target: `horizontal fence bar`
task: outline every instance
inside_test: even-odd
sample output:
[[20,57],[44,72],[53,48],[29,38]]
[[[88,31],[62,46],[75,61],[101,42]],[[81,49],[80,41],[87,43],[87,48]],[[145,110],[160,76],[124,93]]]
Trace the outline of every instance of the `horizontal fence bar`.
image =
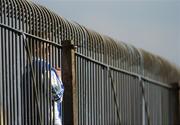
[[80,53],[76,52],[75,54],[78,56],[79,56],[95,63],[105,67],[109,67],[110,69],[115,70],[117,71],[131,76],[137,78],[141,77],[141,79],[150,83],[152,83],[159,86],[172,89],[173,88],[175,87],[173,87],[170,85],[167,84],[169,83],[164,83],[154,80],[151,79],[147,77],[145,77],[139,74],[131,72],[118,68],[111,66],[107,64],[105,64],[101,62],[86,56]]
[[18,34],[23,34],[29,37],[31,37],[38,40],[45,42],[59,48],[61,48],[63,47],[59,44],[49,40],[44,39],[40,37],[30,34],[20,30],[14,28],[1,23],[0,22],[0,27],[2,27],[15,32],[20,33]]

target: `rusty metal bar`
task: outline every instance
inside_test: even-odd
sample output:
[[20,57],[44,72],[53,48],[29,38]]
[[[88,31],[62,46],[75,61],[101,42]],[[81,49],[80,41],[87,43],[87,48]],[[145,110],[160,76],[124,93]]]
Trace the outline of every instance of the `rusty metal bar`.
[[76,80],[75,69],[75,49],[74,45],[71,40],[66,40],[68,41],[63,41],[62,44],[62,78],[65,88],[66,93],[64,95],[64,124],[67,125],[71,124],[74,125],[78,125],[78,113],[77,96]]

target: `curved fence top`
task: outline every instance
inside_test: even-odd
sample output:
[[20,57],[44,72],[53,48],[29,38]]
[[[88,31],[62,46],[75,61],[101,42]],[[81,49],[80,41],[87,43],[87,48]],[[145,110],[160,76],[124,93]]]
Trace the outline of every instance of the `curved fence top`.
[[77,52],[108,65],[128,71],[137,73],[162,82],[169,83],[177,82],[180,78],[180,70],[172,64],[160,57],[147,52],[144,50],[138,49],[130,45],[115,40],[107,36],[101,35],[94,31],[88,29],[83,26],[79,25],[80,24],[70,22],[44,7],[25,0],[1,0],[0,5],[0,22],[1,24],[25,33],[39,38],[44,39],[57,44],[57,45],[61,45],[61,41],[66,40],[74,40],[76,46],[78,47]]

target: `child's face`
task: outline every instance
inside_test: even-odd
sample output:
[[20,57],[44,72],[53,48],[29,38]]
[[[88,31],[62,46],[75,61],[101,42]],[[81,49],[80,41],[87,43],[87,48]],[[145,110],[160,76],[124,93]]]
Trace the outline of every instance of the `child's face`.
[[43,43],[40,45],[39,46],[36,51],[37,53],[37,57],[45,60],[48,60],[48,58],[50,54],[51,50],[51,46],[49,44]]
[[60,68],[56,68],[56,71],[59,77],[61,78],[62,72],[61,74],[61,69]]

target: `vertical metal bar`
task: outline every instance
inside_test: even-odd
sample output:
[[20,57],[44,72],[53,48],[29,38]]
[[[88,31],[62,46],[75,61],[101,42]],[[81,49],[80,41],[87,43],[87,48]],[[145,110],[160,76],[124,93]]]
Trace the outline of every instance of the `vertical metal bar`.
[[[121,111],[120,103],[119,102],[120,101],[119,91],[121,90],[119,88],[120,81],[118,82],[118,72],[114,71],[115,74],[114,77],[115,77],[115,91],[116,91],[116,95],[117,95],[117,103],[119,107],[119,109]],[[120,123],[120,121],[118,121],[118,116],[117,113],[115,114],[115,124],[122,124],[122,123]],[[121,121],[122,121],[122,116],[121,116]],[[117,108],[115,110],[117,110]],[[117,53],[116,53],[117,54]],[[117,55],[116,56],[117,56]],[[122,113],[121,113],[122,114]]]
[[105,78],[104,77],[105,67],[103,67],[101,71],[101,76],[102,82],[101,80],[102,88],[101,94],[102,102],[102,125],[105,125]]
[[5,119],[4,121],[5,115],[4,114],[5,110],[4,105],[4,96],[5,98],[4,93],[4,41],[3,43],[4,39],[4,35],[3,31],[4,31],[2,27],[1,29],[1,40],[2,40],[1,44],[2,52],[1,50],[2,54],[1,52],[2,64],[2,107],[1,105],[2,111],[2,119],[1,123],[4,124],[5,124]]
[[[93,119],[92,113],[93,105],[93,101],[91,101],[93,97],[92,96],[92,86],[93,82],[87,81],[86,85],[87,83],[87,88],[84,89],[87,90],[85,89],[89,90],[87,92],[86,98],[87,100],[86,104],[87,102],[86,106],[87,104],[87,112],[85,109],[87,116],[86,114],[87,119],[86,120],[87,122],[86,123],[87,125],[91,125],[92,123],[92,117]],[[88,66],[89,70],[88,77],[89,81],[91,79],[92,81],[92,71],[93,73],[92,69],[93,71],[92,66],[92,62],[88,61]]]
[[[87,125],[92,125],[92,118],[93,116],[92,115],[93,101],[91,101],[92,99],[92,85],[93,83],[89,81],[88,82],[88,103],[87,101],[88,105],[88,111],[86,111],[90,113],[90,115],[88,117],[88,121],[87,119],[88,123]],[[92,72],[93,74],[92,69],[92,62],[89,61],[88,65],[90,66],[88,67],[89,69],[88,79],[91,80],[92,80]]]
[[83,124],[82,117],[83,114],[82,109],[83,109],[82,106],[83,106],[82,103],[82,96],[83,98],[82,93],[83,89],[82,84],[82,78],[81,80],[82,74],[81,76],[82,70],[82,64],[81,66],[82,62],[82,58],[78,57],[76,58],[78,58],[77,67],[77,72],[79,68],[79,71],[77,75],[78,75],[78,86],[79,84],[78,92],[79,90],[78,98],[79,102],[78,100],[79,104],[78,108],[79,110],[78,114],[79,116],[79,124],[82,125]]
[[[7,59],[8,61],[8,51],[7,47],[8,49],[7,42],[7,30],[6,28],[4,32],[5,34],[4,33],[5,40],[4,38],[5,44],[4,43],[5,50],[4,48],[5,54],[5,59],[4,57],[5,63],[5,67],[6,67],[5,71],[5,75],[4,82],[5,80],[4,84],[5,82],[5,88],[6,102],[5,101],[6,107],[5,105],[6,109],[5,107],[6,111],[6,116],[4,116],[8,119],[6,119],[7,125],[9,125],[9,98],[8,100],[9,96],[8,92],[9,94],[8,79],[9,81],[8,74],[9,73],[8,70],[9,70],[7,65],[8,63]],[[7,22],[6,21],[6,17],[5,20],[6,24]]]
[[[3,63],[2,58],[3,60],[2,56],[3,50],[2,52],[3,48],[2,50],[3,37],[2,30],[4,28],[0,27],[0,71],[1,69],[0,74],[0,125],[3,125],[3,114],[4,116],[3,111],[3,88],[2,73],[2,67]],[[1,13],[0,18],[0,23],[2,23],[3,15],[2,9],[3,11],[2,7],[3,9],[2,1],[0,4],[0,15]]]
[[[40,79],[39,88],[39,98],[40,96],[39,100],[40,104],[40,108],[41,116],[42,124],[44,124],[44,117],[43,106],[44,108],[43,101],[43,85],[44,87],[43,78],[43,73],[44,61],[45,61],[43,57],[43,53],[44,55],[43,51],[44,47],[43,49],[44,45],[44,42],[42,41],[38,41],[40,44],[40,62],[39,66],[40,64],[39,68],[40,66],[39,77],[38,78]],[[38,32],[40,32],[39,34],[41,37],[41,31]]]
[[[126,102],[124,103],[125,112],[124,112],[124,122],[125,122],[125,124],[129,124],[129,121],[128,121],[128,102],[127,102],[127,97],[128,97],[128,76],[126,74],[124,74],[124,84],[123,84],[124,85],[123,88],[124,88],[123,94],[124,93],[124,102]],[[127,69],[128,68],[127,63],[125,64],[125,69]],[[129,58],[127,57],[127,62],[129,61]],[[128,55],[127,55],[128,56]]]
[[[108,78],[112,79],[110,81],[111,87],[110,85],[111,89],[111,95],[112,99],[110,100],[112,100],[111,111],[112,114],[111,119],[111,124],[115,124],[115,116],[117,113],[119,109],[116,109],[117,100],[116,95],[117,94],[115,90],[115,77],[114,72],[115,71],[111,70],[111,76]],[[115,62],[113,58],[113,66]],[[113,53],[114,55],[114,52]]]
[[85,124],[86,120],[86,99],[85,101],[86,97],[86,93],[85,95],[86,91],[86,85],[85,87],[86,82],[84,77],[85,71],[85,60],[83,59],[81,59],[81,65],[80,63],[81,67],[81,74],[80,72],[81,78],[81,89],[80,87],[81,91],[81,96],[82,96],[81,100],[82,98],[81,102],[81,106],[82,106],[81,108],[82,110],[81,109],[82,115],[81,114],[82,124]]
[[51,108],[52,108],[50,104],[51,100],[50,97],[51,99],[51,93],[50,92],[51,90],[49,86],[51,86],[50,83],[51,80],[50,79],[51,75],[50,77],[50,67],[48,66],[49,60],[49,55],[46,53],[50,52],[50,47],[49,49],[50,45],[46,43],[45,45],[46,49],[45,51],[46,55],[45,56],[47,63],[45,67],[46,72],[45,79],[46,88],[47,94],[47,100],[46,101],[47,105],[47,109],[46,110],[47,114],[46,118],[49,118],[47,119],[48,121],[47,120],[48,125],[52,124],[51,123],[52,118],[51,120],[52,117],[51,110]]
[[[12,39],[12,54],[11,52],[12,56],[12,94],[11,96],[13,97],[14,94],[14,98],[12,98],[13,103],[13,107],[14,111],[13,113],[14,119],[13,121],[15,122],[16,120],[16,123],[13,124],[17,125],[17,113],[18,111],[19,113],[17,105],[18,101],[18,96],[17,91],[18,85],[17,78],[18,74],[15,69],[15,56],[16,58],[15,54],[14,50],[15,50],[14,42],[16,42],[16,37],[17,33],[16,35],[13,31],[12,33],[12,37],[11,35]],[[14,18],[12,18],[11,21],[11,26],[14,27]],[[14,13],[13,10],[12,8],[12,13]]]
[[[3,90],[2,86],[3,82],[2,84],[2,72],[1,70],[0,75],[0,125],[4,124],[2,123],[3,121],[3,115],[2,102],[3,102],[2,97],[3,93],[2,95],[2,88]],[[0,71],[1,69],[2,71],[2,55],[1,56],[2,52],[2,48],[0,43]],[[1,31],[2,27],[0,27],[0,42],[1,44],[2,42],[2,36]],[[1,9],[2,7],[1,2],[0,4]],[[0,22],[1,20],[2,16],[1,18],[2,14],[0,17]],[[0,9],[0,13],[3,13],[1,11]]]
[[[99,112],[100,117],[100,121],[99,124],[103,125],[103,109],[102,111],[103,107],[103,94],[102,93],[104,88],[103,87],[102,80],[103,82],[102,75],[102,71],[103,67],[99,66],[99,73],[98,71],[100,81],[99,82],[99,87],[98,87],[100,91],[99,92],[99,100],[100,104],[99,102],[100,109],[99,110],[100,114]],[[103,56],[99,57],[102,58],[102,57]]]
[[[24,83],[25,79],[24,81],[25,75],[24,76],[25,70],[25,62],[24,64],[25,60],[24,62],[25,58],[25,53],[24,49],[25,50],[23,42],[21,38],[19,37],[18,36],[18,40],[16,36],[16,41],[17,39],[20,43],[20,67],[21,65],[20,70],[20,79],[21,79],[20,83],[19,87],[20,85],[20,91],[18,91],[19,98],[20,102],[18,107],[20,110],[18,122],[20,124],[25,124],[24,119],[24,97],[25,97],[24,93],[25,89],[24,91],[24,85],[25,81]],[[17,9],[15,15],[15,20],[16,20],[15,24],[15,28],[24,29],[23,27],[24,27],[21,22],[21,21],[17,19],[19,16],[19,9]],[[19,6],[18,2],[17,5],[18,6]],[[24,22],[23,20],[22,22]],[[22,17],[23,19],[23,16]]]
[[[37,92],[38,102],[39,104],[36,103],[35,100],[31,100],[34,101],[35,105],[35,106],[37,110],[34,111],[37,113],[37,124],[40,124],[40,118],[42,123],[43,120],[42,117],[42,110],[41,112],[42,108],[41,110],[42,106],[41,99],[42,99],[41,94],[41,87],[42,81],[41,83],[42,74],[41,70],[42,66],[41,68],[42,54],[41,56],[42,47],[41,49],[42,45],[41,42],[38,40],[36,40],[37,44],[37,57],[32,60],[34,62],[35,62],[37,70],[33,72],[36,72],[36,84]],[[31,122],[29,119],[29,124],[31,124]],[[35,94],[35,90],[36,91],[34,88],[34,94]],[[29,118],[31,115],[32,114],[29,114]],[[39,113],[35,111],[38,111],[39,109]],[[33,83],[32,81],[31,85]],[[31,40],[30,42],[32,42]],[[30,61],[29,63],[31,63]],[[30,89],[29,87],[28,89]],[[30,96],[32,96],[31,94]],[[35,96],[37,95],[33,95]],[[38,34],[39,36],[39,33]],[[29,107],[30,109],[30,106]]]
[[[21,115],[21,108],[18,107],[21,107],[20,100],[21,95],[20,92],[21,92],[20,87],[22,80],[21,76],[22,78],[21,67],[22,67],[21,62],[21,58],[20,54],[21,54],[20,52],[22,48],[20,48],[20,44],[21,44],[19,39],[17,38],[19,38],[18,34],[14,34],[13,47],[13,66],[14,66],[13,68],[14,72],[13,70],[14,75],[12,76],[14,76],[13,80],[14,78],[14,83],[12,84],[15,84],[16,88],[14,91],[15,92],[17,97],[15,98],[14,103],[16,104],[15,109],[16,107],[15,113],[16,125],[21,124],[21,119],[20,121],[21,117],[20,117]],[[17,28],[17,16],[16,18],[17,14],[17,9],[15,9],[15,18],[13,18],[13,22],[12,22],[14,26],[13,27]],[[15,48],[18,48],[19,52],[19,56],[18,57],[14,57],[15,53]],[[19,60],[19,62],[18,67],[16,67],[15,60]],[[15,44],[14,42],[17,42],[18,40],[18,44],[16,47]],[[15,74],[19,74],[20,75],[15,75]],[[20,70],[17,70],[18,69]]]
[[[101,92],[102,88],[101,83],[101,78],[100,74],[101,70],[101,65],[99,65],[97,64],[98,71],[97,72],[98,76],[97,74],[98,80],[97,86],[98,84],[97,88],[98,96],[98,118],[99,116],[98,120],[98,124],[103,124],[101,122],[102,118],[101,111],[102,113],[101,108]],[[97,48],[98,54],[97,52],[98,56],[97,57],[100,62],[101,60],[101,52],[100,45],[100,41],[98,37],[98,34],[97,37],[97,41],[98,39],[97,44],[96,50]]]
[[103,102],[105,102],[104,98],[105,94],[105,87],[104,83],[105,85],[104,76],[104,68],[105,70],[104,66],[101,70],[101,80],[102,78],[101,83],[102,87],[101,96],[101,104],[102,108],[101,106],[102,121],[102,125],[106,124],[105,123],[105,109],[104,111],[105,107],[105,103]]
[[85,67],[85,60],[83,59],[81,59],[81,65],[82,63],[81,68],[81,75],[80,73],[81,77],[81,83],[82,87],[81,85],[82,93],[81,92],[82,95],[80,96],[83,96],[82,101],[82,114],[81,118],[82,120],[82,124],[85,124],[86,120],[86,100],[84,99],[87,99],[87,95],[84,93],[86,93],[86,89],[85,82],[86,82],[84,77]]
[[[33,82],[32,77],[31,77],[29,81],[30,81],[29,88],[29,96],[28,94],[29,98],[29,120],[30,118],[29,123],[32,125],[33,125],[34,122],[33,121],[34,108],[33,99],[34,96],[33,95],[34,91],[33,93]],[[33,40],[34,42],[33,38],[29,38],[29,44],[28,42],[30,49],[31,54],[32,58],[31,56],[32,59],[30,63],[32,63],[33,64],[32,68],[33,67],[34,69],[35,65],[34,67],[35,63],[34,65],[35,62],[33,61],[35,61],[34,54],[33,49],[34,51],[33,44],[34,44]],[[32,76],[32,71],[31,70],[31,74]],[[32,70],[34,71],[35,69]]]
[[[31,91],[31,97],[30,95],[31,100],[30,105],[31,103],[31,124],[34,125],[35,125],[35,111],[38,111],[36,110],[35,109],[35,104],[34,100],[35,100],[34,96],[35,90],[33,86],[33,83],[32,78],[30,82],[31,83],[30,87],[31,89],[30,93]],[[33,38],[32,38],[29,44],[30,44],[31,48],[30,46],[32,54],[32,60],[33,58],[32,62],[34,70],[34,71],[37,75],[37,71],[36,64],[37,66],[36,62],[37,64],[36,50],[37,52],[36,48],[37,44],[35,43],[37,43],[35,39]]]
[[[90,70],[91,68],[90,73],[90,79],[93,81],[89,83],[90,90],[90,94],[88,96],[89,98],[90,110],[89,110],[91,113],[89,121],[89,125],[93,125],[94,119],[94,113],[93,115],[94,111],[93,113],[94,107],[94,102],[93,95],[94,97],[93,93],[94,95],[93,88],[93,83],[94,85],[93,77],[94,73],[93,72],[93,64],[94,63],[90,62]],[[92,50],[88,50],[90,51],[89,54],[92,55],[91,52],[92,54]]]
[[79,125],[81,125],[80,114],[80,109],[81,111],[80,106],[80,96],[81,92],[80,94],[81,88],[80,75],[80,68],[81,68],[79,64],[80,62],[79,58],[80,57],[76,56],[76,63],[77,61],[76,66],[76,77],[77,79],[76,80],[78,92],[78,121]]
[[84,67],[84,71],[82,71],[82,75],[81,76],[83,77],[80,77],[84,80],[83,81],[82,83],[84,87],[82,88],[83,90],[83,97],[84,95],[83,100],[84,100],[83,103],[84,101],[83,106],[84,106],[83,109],[84,113],[83,111],[83,121],[84,123],[82,124],[86,124],[86,122],[88,118],[86,117],[90,116],[88,114],[88,103],[89,105],[88,101],[89,95],[88,96],[89,87],[88,86],[89,82],[87,78],[88,78],[88,61],[84,59],[83,58],[83,62],[82,62],[84,66],[83,69]]
[[7,117],[6,108],[6,95],[5,97],[6,93],[6,86],[5,79],[6,81],[5,76],[5,69],[6,71],[5,67],[5,63],[6,65],[5,60],[5,56],[6,58],[5,53],[5,41],[6,43],[5,38],[6,37],[5,34],[6,30],[2,28],[2,39],[3,37],[2,42],[3,40],[2,45],[2,79],[3,87],[2,85],[3,90],[2,88],[3,93],[2,91],[3,95],[3,124],[6,125],[7,125],[7,120],[6,122]]
[[[123,110],[122,113],[123,113],[122,118],[122,124],[127,124],[126,117],[126,110],[125,108],[126,102],[125,103],[126,99],[125,101],[126,95],[125,90],[126,92],[125,88],[127,87],[125,87],[126,83],[126,79],[125,74],[121,73],[122,77],[122,93],[121,91],[122,99],[122,103],[121,101],[122,109]],[[124,60],[122,67],[123,65],[123,69],[126,69],[126,64]],[[127,54],[124,50],[122,55],[123,55],[122,57],[124,58],[124,55],[127,55]]]
[[[3,55],[2,57],[3,51],[2,52],[3,48],[3,45],[2,47],[3,44],[2,45],[3,42],[3,32],[2,34],[3,29],[4,28],[0,27],[0,71],[1,69],[0,74],[0,96],[1,94],[0,99],[0,125],[3,125],[4,118],[3,120],[4,116],[3,107],[3,100],[4,102],[3,97],[3,83],[4,85],[2,78],[3,80],[3,75],[2,71],[3,67]],[[2,3],[0,3],[1,5],[0,4],[1,8],[0,13],[2,14]],[[2,20],[3,16],[1,15],[0,22],[2,22]]]
[[107,82],[108,78],[107,80],[108,76],[107,69],[106,67],[104,70],[104,76],[105,82],[104,83],[105,87],[104,92],[104,103],[105,107],[104,105],[105,115],[104,113],[105,117],[105,121],[107,125],[108,123],[108,97],[109,99],[108,94],[108,89],[107,91],[108,87],[107,89],[108,80]]
[[[117,71],[114,71],[115,74],[114,74],[114,77],[115,77],[114,82],[115,82],[115,91],[116,91],[116,95],[117,95],[117,103],[119,107],[119,109],[121,111],[120,103],[119,102],[120,101],[119,91],[121,90],[119,88],[120,81],[118,82],[118,72]],[[123,124],[118,121],[118,115],[117,114],[115,114],[115,124]],[[122,117],[121,117],[121,121],[122,121]],[[117,108],[115,110],[117,110]],[[118,53],[115,53],[118,54]],[[117,56],[117,55],[116,56]],[[117,62],[116,62],[117,63]],[[118,64],[117,65],[118,65]]]
[[[43,48],[42,53],[43,53],[43,57],[42,57],[44,61],[45,62],[41,65],[43,65],[42,72],[43,77],[42,80],[43,84],[42,82],[43,86],[42,84],[42,99],[43,97],[42,104],[43,104],[42,111],[43,117],[42,115],[43,119],[44,120],[42,120],[44,124],[46,123],[47,125],[48,122],[46,118],[47,118],[47,116],[46,107],[47,109],[46,104],[47,95],[48,93],[46,87],[47,89],[46,85],[47,87],[46,80],[46,74],[45,73],[49,70],[46,70],[46,66],[47,64],[45,63],[48,63],[45,57],[45,53],[46,55],[49,54],[45,52],[45,49],[47,49],[45,46],[46,43],[44,41],[42,42],[43,46],[42,44]],[[42,37],[44,37],[44,33],[43,32]]]
[[[16,99],[17,95],[16,93],[17,83],[13,80],[15,79],[14,76],[15,78],[14,71],[14,35],[13,31],[11,35],[12,39],[12,41],[11,45],[12,43],[11,48],[12,46],[11,51],[11,65],[12,65],[11,69],[12,77],[12,81],[11,85],[12,85],[11,91],[12,91],[11,95],[12,105],[11,103],[12,107],[12,111],[13,109],[12,114],[12,124],[15,124],[13,125],[18,124],[14,122],[18,121],[16,119],[16,115],[15,115],[17,111],[16,109],[17,101],[17,97]],[[18,73],[16,73],[16,76],[18,76]],[[16,72],[18,71],[17,69]],[[17,66],[18,68],[18,65]]]
[[[24,67],[25,65],[24,72],[24,77],[23,86],[24,84],[23,88],[24,94],[23,92],[24,100],[23,104],[24,106],[24,111],[23,109],[24,113],[24,117],[23,115],[24,119],[23,117],[24,121],[24,124],[28,124],[28,120],[27,122],[28,119],[27,112],[28,114],[27,110],[28,112],[27,105],[28,102],[27,101],[28,97],[27,99],[28,96],[27,94],[28,86],[28,81],[29,83],[28,78],[29,74],[29,70],[28,66],[29,68],[28,63],[29,65],[27,58],[26,59],[27,53],[24,58]],[[25,31],[28,24],[26,23],[24,19],[25,19],[25,15],[23,13],[22,15],[22,22],[20,21],[22,24],[22,31]],[[26,46],[24,42],[23,44],[24,51],[25,53],[25,47],[24,46]],[[27,14],[27,10],[23,7],[23,11],[24,9]],[[24,5],[20,5],[22,6]]]
[[[9,108],[8,106],[9,112],[9,123],[10,125],[13,121],[13,120],[12,111],[13,113],[12,108],[12,73],[11,69],[12,71],[11,56],[11,43],[12,39],[11,38],[11,34],[10,30],[6,30],[8,31],[7,34],[7,38],[8,36],[7,41],[7,45],[8,51],[7,49],[8,53],[7,51],[8,54],[7,54],[9,71],[7,75],[9,76],[8,80],[9,78],[9,87],[8,85],[9,90],[8,95],[9,93],[8,101],[9,99],[8,104]],[[8,13],[8,17],[6,18],[8,18],[7,25],[11,26],[10,25],[10,6],[8,6],[7,13]]]
[[[92,86],[93,90],[93,94],[92,94],[94,102],[93,104],[94,106],[93,112],[94,116],[93,124],[96,124],[97,120],[97,102],[96,97],[97,99],[96,95],[97,97],[96,88],[97,90],[96,85],[96,65],[97,64],[93,63],[93,88]],[[95,58],[94,54],[93,53],[93,58]]]
[[[90,106],[91,110],[90,108],[91,113],[90,117],[91,117],[89,124],[91,125],[95,124],[95,116],[96,118],[95,109],[95,101],[96,103],[95,99],[94,95],[95,97],[95,87],[94,89],[95,85],[95,81],[94,76],[95,78],[94,67],[94,63],[92,62],[90,62],[91,66],[91,74],[90,79],[93,81],[89,83],[90,85],[90,93],[89,98],[90,96],[89,104],[91,104],[91,108]],[[91,48],[90,53],[92,57],[93,55],[92,51],[93,51]]]
[[82,68],[81,77],[82,81],[81,86],[82,84],[82,92],[83,96],[82,100],[83,98],[82,103],[83,107],[82,105],[82,110],[83,114],[82,119],[83,123],[82,121],[83,125],[86,121],[86,115],[87,117],[86,112],[86,100],[84,100],[88,98],[89,97],[85,94],[86,92],[86,87],[84,83],[86,82],[84,77],[85,67],[85,60],[84,59],[80,60],[82,61]]

